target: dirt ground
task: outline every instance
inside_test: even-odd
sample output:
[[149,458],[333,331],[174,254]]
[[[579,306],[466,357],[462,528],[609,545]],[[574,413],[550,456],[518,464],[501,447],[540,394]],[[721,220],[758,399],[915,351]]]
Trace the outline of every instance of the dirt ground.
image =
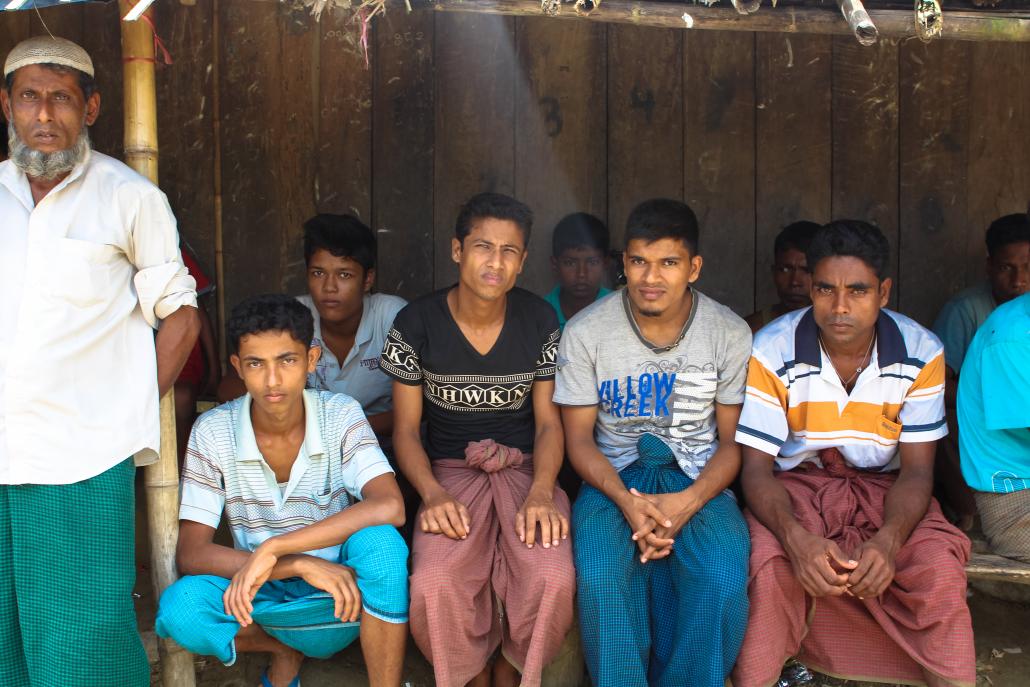
[[[977,652],[977,687],[1030,687],[1030,605],[1001,600],[977,591],[970,591],[970,598]],[[303,687],[360,687],[368,684],[359,647],[356,643],[330,660],[309,660],[302,671]],[[198,671],[198,687],[253,687],[258,685],[265,662],[263,655],[244,656],[231,668],[224,667],[216,660],[197,657],[195,661]],[[137,601],[141,627],[152,662],[154,687],[163,687],[156,661],[157,653],[156,640],[152,632],[154,603],[145,570],[141,570]],[[404,676],[404,687],[433,687],[432,669],[410,641]],[[849,682],[817,676],[815,682],[806,687],[836,687],[842,685],[861,687],[868,683]]]

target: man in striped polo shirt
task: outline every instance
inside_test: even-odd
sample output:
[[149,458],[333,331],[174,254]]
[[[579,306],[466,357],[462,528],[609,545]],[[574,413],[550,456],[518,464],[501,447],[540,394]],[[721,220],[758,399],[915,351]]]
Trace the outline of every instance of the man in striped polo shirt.
[[743,452],[742,484],[749,509],[747,517],[752,539],[749,625],[733,677],[734,687],[756,687],[775,683],[785,658],[795,656],[816,670],[841,677],[909,684],[974,685],[975,660],[971,622],[965,599],[968,540],[944,518],[932,495],[935,442],[945,435],[943,346],[933,334],[903,315],[885,309],[890,293],[888,241],[878,229],[861,221],[837,221],[820,228],[806,253],[812,276],[812,306],[780,318],[755,336],[745,399],[736,435]]
[[[404,505],[392,471],[359,404],[351,396],[303,388],[318,360],[320,348],[312,345],[313,317],[304,305],[285,294],[255,297],[235,307],[228,325],[233,364],[248,393],[201,416],[193,427],[183,471],[177,563],[183,578],[166,590],[160,601],[155,630],[197,654],[212,655],[231,666],[239,652],[268,652],[272,658],[261,687],[297,687],[303,657],[328,658],[360,636],[372,687],[399,686],[407,634],[407,548],[395,527],[404,523]],[[224,510],[235,544],[230,548],[212,541]]]

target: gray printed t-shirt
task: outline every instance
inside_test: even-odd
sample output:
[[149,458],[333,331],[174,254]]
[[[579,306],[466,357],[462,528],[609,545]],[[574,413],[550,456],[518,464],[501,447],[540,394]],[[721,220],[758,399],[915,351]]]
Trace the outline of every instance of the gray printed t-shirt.
[[655,350],[640,336],[624,290],[612,294],[587,307],[567,324],[560,344],[554,401],[562,405],[599,405],[595,439],[600,450],[618,471],[637,460],[637,441],[644,432],[658,436],[672,449],[683,472],[695,479],[717,447],[715,404],[742,404],[745,394],[746,371],[751,349],[751,331],[745,322],[728,308],[692,288],[693,299],[692,310],[680,341],[668,350]]

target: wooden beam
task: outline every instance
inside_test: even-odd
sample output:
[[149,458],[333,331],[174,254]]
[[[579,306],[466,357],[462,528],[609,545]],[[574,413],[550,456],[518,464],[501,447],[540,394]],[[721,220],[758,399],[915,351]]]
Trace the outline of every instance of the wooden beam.
[[[597,8],[587,15],[578,15],[571,4],[563,6],[558,18],[586,20],[654,27],[709,30],[848,35],[852,32],[837,10],[808,7],[763,7],[753,14],[741,15],[729,7],[720,8],[651,0],[604,0]],[[981,12],[967,11],[945,11],[942,39],[984,41],[1030,42],[1030,10]],[[523,16],[542,16],[540,0],[438,0],[430,6],[436,11]],[[908,38],[916,36],[914,13],[909,10],[873,10],[868,13],[883,38]]]

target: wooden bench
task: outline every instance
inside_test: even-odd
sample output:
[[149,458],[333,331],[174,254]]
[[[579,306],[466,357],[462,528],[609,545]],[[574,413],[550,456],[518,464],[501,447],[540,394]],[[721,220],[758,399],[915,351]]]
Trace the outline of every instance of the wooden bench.
[[970,560],[966,568],[967,576],[970,580],[987,580],[1030,585],[1030,564],[1017,561],[990,553],[985,541],[978,538],[972,538],[973,552]]

